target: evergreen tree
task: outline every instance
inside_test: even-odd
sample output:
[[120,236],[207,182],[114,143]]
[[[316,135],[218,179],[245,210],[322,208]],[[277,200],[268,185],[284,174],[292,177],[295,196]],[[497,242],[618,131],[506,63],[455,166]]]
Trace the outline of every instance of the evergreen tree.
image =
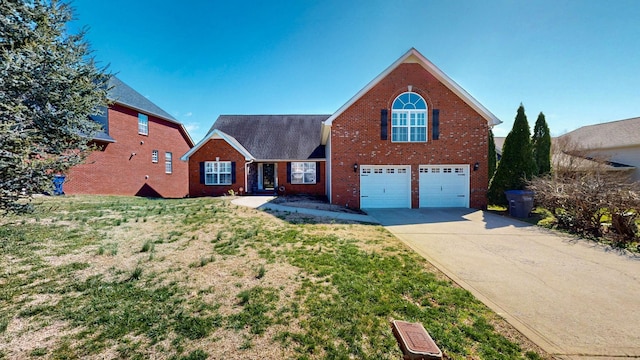
[[544,175],[551,172],[551,140],[550,131],[547,125],[544,114],[540,112],[535,124],[532,138],[533,154],[537,165],[538,171],[537,175]]
[[495,142],[493,133],[491,129],[489,129],[488,158],[488,178],[490,182],[495,173],[497,165],[497,156]]
[[63,172],[84,159],[91,148],[88,141],[99,128],[97,123],[89,119],[89,115],[96,112],[99,106],[107,105],[107,83],[109,75],[104,73],[104,69],[97,69],[84,38],[84,30],[78,34],[67,34],[66,25],[73,18],[69,4],[61,4],[54,0],[5,0],[0,3],[0,212],[27,210],[30,195],[52,190],[53,175],[57,172]]
[[517,111],[513,127],[505,140],[502,152],[502,156],[490,185],[488,195],[489,204],[506,205],[507,201],[503,191],[507,190],[514,190],[523,189],[527,180],[530,180],[537,172],[536,164],[533,155],[533,151],[531,143],[531,135],[525,112],[524,106],[521,104]]

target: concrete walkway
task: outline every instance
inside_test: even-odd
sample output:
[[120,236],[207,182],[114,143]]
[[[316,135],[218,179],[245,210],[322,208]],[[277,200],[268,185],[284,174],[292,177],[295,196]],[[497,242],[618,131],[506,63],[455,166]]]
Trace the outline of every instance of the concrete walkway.
[[526,336],[558,359],[640,358],[640,258],[610,250],[586,241],[570,239],[520,221],[480,211],[468,209],[377,209],[366,211],[395,235],[504,318]]
[[369,223],[378,223],[378,221],[370,216],[366,215],[340,212],[322,210],[297,207],[283,206],[270,202],[276,198],[273,196],[244,196],[232,200],[233,204],[264,210],[270,209],[268,210],[287,212],[305,214],[332,219],[336,219],[354,221]]

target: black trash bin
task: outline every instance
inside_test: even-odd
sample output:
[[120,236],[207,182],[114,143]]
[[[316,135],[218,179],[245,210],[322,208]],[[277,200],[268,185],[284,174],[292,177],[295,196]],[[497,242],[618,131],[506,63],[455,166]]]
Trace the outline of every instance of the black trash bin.
[[534,205],[534,192],[529,190],[509,190],[505,192],[509,206],[509,214],[514,217],[523,218],[528,217]]
[[54,188],[54,195],[64,195],[63,186],[64,182],[66,178],[64,175],[55,175],[53,180]]

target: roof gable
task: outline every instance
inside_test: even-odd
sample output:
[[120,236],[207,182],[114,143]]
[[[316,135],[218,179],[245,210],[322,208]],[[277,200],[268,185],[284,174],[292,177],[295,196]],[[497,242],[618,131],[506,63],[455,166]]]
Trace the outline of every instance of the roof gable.
[[[402,64],[407,63],[415,63],[419,64],[473,109],[478,112],[481,116],[487,120],[489,126],[494,126],[503,123],[499,119],[481,104],[460,86],[421,54],[414,48],[412,48],[392,64],[363,88],[324,122],[325,126],[331,126],[333,121],[358,100],[379,83],[388,75]],[[328,136],[328,131],[323,132],[323,144]]]
[[571,144],[580,149],[588,150],[638,146],[640,146],[640,117],[615,121],[586,126],[584,126],[561,136],[561,137],[570,139]]
[[[320,143],[322,123],[330,115],[220,115],[207,135],[189,152],[181,158],[185,161],[207,141],[223,134],[228,137],[222,137],[244,155],[247,160],[269,161],[288,160],[323,160],[325,156],[325,147]],[[245,152],[237,149],[242,148]]]
[[254,159],[247,149],[242,146],[234,137],[221,131],[217,129],[213,129],[198,143],[193,147],[185,154],[181,158],[182,161],[187,161],[189,157],[204,145],[207,141],[211,140],[220,139],[225,141],[243,156],[244,156],[246,160],[252,160]]
[[[152,115],[169,122],[176,124],[180,126],[180,131],[190,147],[195,144],[183,124],[125,83],[115,76],[111,76],[109,80],[108,89],[108,98],[116,103],[146,114]],[[94,120],[103,124],[106,122],[106,109],[103,109],[103,114],[94,118]],[[100,119],[104,116],[104,120]],[[108,129],[108,122],[107,124],[107,131]]]

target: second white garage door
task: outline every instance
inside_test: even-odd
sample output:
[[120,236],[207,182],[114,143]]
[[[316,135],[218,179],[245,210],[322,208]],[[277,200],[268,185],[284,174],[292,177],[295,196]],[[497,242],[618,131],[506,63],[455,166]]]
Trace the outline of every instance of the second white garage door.
[[419,169],[419,203],[420,207],[469,207],[469,165],[421,165]]
[[360,208],[411,208],[411,177],[409,165],[382,166],[374,165],[362,165],[360,168],[360,191],[361,195],[360,204]]

